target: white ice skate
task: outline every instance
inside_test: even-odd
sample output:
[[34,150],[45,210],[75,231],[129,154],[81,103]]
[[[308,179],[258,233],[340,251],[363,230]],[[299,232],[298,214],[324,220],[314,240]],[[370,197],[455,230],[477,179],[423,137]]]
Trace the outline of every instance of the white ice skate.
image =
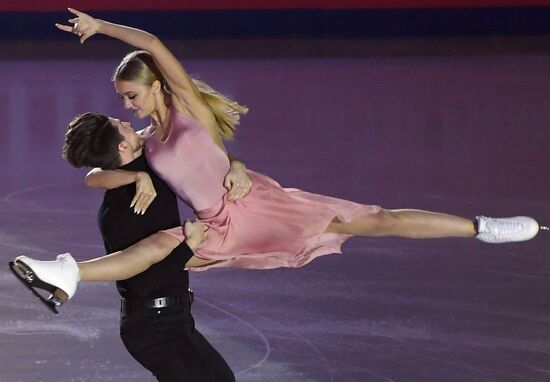
[[[9,263],[10,268],[16,277],[26,286],[51,310],[58,315],[57,308],[70,299],[75,293],[80,278],[78,265],[74,259],[68,252],[57,256],[56,261],[41,261],[30,258],[26,256],[19,256],[14,261]],[[52,294],[48,297],[44,296],[38,290],[46,291]],[[63,292],[68,298],[62,297]]]
[[535,237],[539,231],[539,229],[546,229],[546,227],[540,227],[537,221],[530,217],[523,216],[504,218],[491,218],[483,216],[476,217],[478,224],[478,233],[476,238],[487,243],[501,243],[527,241]]

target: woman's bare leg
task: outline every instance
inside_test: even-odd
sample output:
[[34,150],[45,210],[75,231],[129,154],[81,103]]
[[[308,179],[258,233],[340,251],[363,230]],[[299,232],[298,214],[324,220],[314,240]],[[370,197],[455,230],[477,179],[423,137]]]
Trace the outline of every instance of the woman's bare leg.
[[378,237],[387,236],[395,236],[411,238],[432,238],[455,237],[474,237],[476,233],[473,221],[452,215],[412,209],[400,209],[398,210],[382,210],[378,213],[368,215],[355,219],[351,222],[345,223],[334,221],[329,224],[326,232]]
[[152,265],[161,261],[173,251],[180,243],[178,239],[168,233],[162,232],[158,232],[121,251],[116,252],[105,256],[78,263],[80,275],[80,279],[84,281],[113,281],[126,279],[136,275],[146,270]]

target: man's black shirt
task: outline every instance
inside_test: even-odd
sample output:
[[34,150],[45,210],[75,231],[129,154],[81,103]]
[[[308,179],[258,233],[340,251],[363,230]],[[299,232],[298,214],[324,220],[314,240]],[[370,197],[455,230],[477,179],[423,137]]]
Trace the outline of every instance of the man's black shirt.
[[[154,174],[149,167],[144,155],[143,155],[119,169],[134,171],[143,171],[149,174],[153,182],[157,195],[144,215],[135,214],[130,204],[135,194],[135,183],[106,191],[98,213],[98,223],[103,238],[106,251],[110,253],[124,249],[146,237],[161,230],[181,225],[176,196],[163,181]],[[123,298],[141,298],[150,299],[162,296],[174,296],[187,294],[188,285],[188,272],[182,269],[193,254],[186,244],[182,243],[168,256],[161,262],[154,265],[144,272],[126,280],[117,281],[117,289]]]

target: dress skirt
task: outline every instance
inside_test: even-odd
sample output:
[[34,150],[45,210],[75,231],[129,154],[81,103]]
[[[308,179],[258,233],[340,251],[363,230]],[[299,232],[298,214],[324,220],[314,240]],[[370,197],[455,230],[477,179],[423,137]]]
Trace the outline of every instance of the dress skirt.
[[[255,269],[269,269],[283,267],[301,267],[320,256],[335,253],[341,253],[341,244],[353,235],[330,233],[325,233],[327,227],[334,220],[345,223],[362,216],[379,212],[381,207],[373,205],[364,205],[336,198],[315,194],[292,188],[284,188],[271,178],[251,170],[247,170],[252,182],[251,190],[245,197],[235,202],[231,202],[226,199],[227,194],[215,205],[207,209],[195,212],[199,222],[209,228],[206,239],[195,252],[197,257],[218,261],[211,265],[190,270],[203,270],[214,267],[231,267]],[[182,226],[164,231],[184,241]]]

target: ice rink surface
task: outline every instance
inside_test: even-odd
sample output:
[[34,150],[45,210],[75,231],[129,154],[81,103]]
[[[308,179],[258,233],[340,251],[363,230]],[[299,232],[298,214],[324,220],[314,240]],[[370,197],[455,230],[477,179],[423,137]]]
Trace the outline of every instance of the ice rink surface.
[[[251,108],[234,140],[226,147],[251,168],[271,176],[283,185],[389,208],[411,207],[460,214],[464,217],[530,215],[550,225],[549,129],[550,55],[502,50],[485,53],[479,40],[474,51],[445,54],[407,49],[408,40],[375,42],[373,50],[359,42],[355,54],[255,55],[191,58],[178,54],[188,70]],[[448,239],[419,241],[393,238],[353,238],[344,245],[344,254],[324,257],[303,268],[254,271],[219,269],[190,275],[197,299],[192,309],[199,328],[228,361],[240,382],[426,382],[540,382],[550,380],[550,234],[542,234],[531,242],[490,246],[474,240]],[[4,53],[0,65],[0,159],[0,256],[5,265],[0,271],[0,382],[153,381],[153,377],[129,356],[118,337],[119,299],[112,283],[82,284],[75,298],[54,317],[9,273],[7,262],[21,253],[46,260],[69,250],[79,261],[104,253],[94,217],[102,192],[84,187],[84,170],[74,170],[60,158],[66,122],[77,113],[92,110],[131,120],[136,128],[144,127],[144,121],[134,121],[116,97],[108,77],[121,55],[96,59],[72,58],[71,50],[86,49],[77,45],[60,44],[56,53],[37,46],[35,57]],[[87,49],[100,49],[101,43],[92,41]],[[391,49],[401,46],[401,54],[388,54]],[[304,41],[302,51],[315,48]]]

